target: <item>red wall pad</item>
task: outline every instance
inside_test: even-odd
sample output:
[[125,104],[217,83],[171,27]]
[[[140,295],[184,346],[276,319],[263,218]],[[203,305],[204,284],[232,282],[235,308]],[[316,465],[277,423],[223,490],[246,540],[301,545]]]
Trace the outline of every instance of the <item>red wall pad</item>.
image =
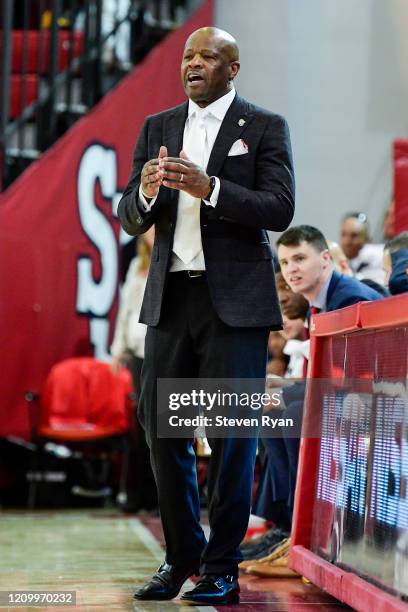
[[306,393],[292,534],[291,567],[340,600],[360,611],[377,610],[387,611],[408,610],[408,478],[408,412],[407,389],[408,365],[408,294],[370,303],[363,303],[335,312],[314,316],[311,323],[311,365]]
[[[180,81],[180,63],[185,42],[189,34],[197,28],[213,23],[212,0],[208,0],[184,25],[168,35],[160,45],[156,46],[141,64],[37,161],[30,166],[0,197],[0,332],[2,355],[0,374],[0,436],[30,437],[25,393],[30,390],[39,391],[51,367],[57,362],[70,357],[90,356],[105,359],[109,348],[118,304],[119,264],[120,245],[127,238],[121,233],[117,213],[117,205],[130,173],[133,150],[142,124],[147,116],[178,104],[186,99]],[[65,47],[61,36],[60,62],[64,62]]]
[[394,186],[395,208],[395,225],[396,233],[400,233],[402,231],[408,230],[408,139],[399,139],[394,142]]

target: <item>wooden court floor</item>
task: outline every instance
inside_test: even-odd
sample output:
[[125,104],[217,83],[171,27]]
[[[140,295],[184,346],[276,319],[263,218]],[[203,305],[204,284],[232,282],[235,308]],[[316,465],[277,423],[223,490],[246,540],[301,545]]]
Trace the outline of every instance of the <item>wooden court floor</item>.
[[[144,582],[163,560],[159,519],[134,516],[125,516],[115,511],[48,511],[0,511],[0,591],[76,591],[76,606],[18,607],[0,606],[3,610],[61,610],[92,611],[129,610],[142,611],[181,610],[185,612],[190,606],[177,600],[162,603],[150,602],[133,602],[132,595],[134,588]],[[300,579],[278,580],[266,580],[244,575],[240,580],[242,591],[240,606],[221,607],[224,612],[228,610],[287,612],[337,611],[349,609],[311,585],[305,585]],[[195,605],[194,609],[209,612],[215,608]]]

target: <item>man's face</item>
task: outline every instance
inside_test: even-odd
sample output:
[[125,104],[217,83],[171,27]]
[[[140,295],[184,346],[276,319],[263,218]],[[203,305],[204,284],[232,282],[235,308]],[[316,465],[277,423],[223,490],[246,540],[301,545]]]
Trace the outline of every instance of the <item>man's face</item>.
[[308,310],[308,301],[300,294],[294,294],[286,282],[280,271],[276,275],[277,288],[279,301],[281,306],[282,312],[288,319],[292,319],[305,318]]
[[389,240],[395,236],[395,204],[394,199],[385,214],[383,225],[383,232],[385,240]]
[[311,294],[317,290],[324,279],[326,270],[330,265],[330,256],[328,250],[320,252],[312,245],[303,240],[299,245],[293,246],[278,245],[278,256],[282,274],[286,282],[294,293],[301,293],[307,298]]
[[352,217],[347,219],[342,223],[340,244],[347,258],[352,259],[356,257],[366,242],[366,235],[364,225],[355,218]]
[[197,31],[187,40],[184,51],[181,66],[181,77],[183,86],[187,96],[202,107],[206,106],[228,92],[230,88],[230,83],[236,75],[239,69],[239,62],[231,60],[228,46],[223,39],[211,33],[203,31]]

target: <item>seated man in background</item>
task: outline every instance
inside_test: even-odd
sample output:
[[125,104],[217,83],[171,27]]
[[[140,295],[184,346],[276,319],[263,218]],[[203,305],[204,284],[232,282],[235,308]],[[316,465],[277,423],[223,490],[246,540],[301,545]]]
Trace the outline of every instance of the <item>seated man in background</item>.
[[276,282],[279,300],[282,312],[288,319],[306,318],[308,310],[308,301],[300,294],[295,294],[290,288],[286,282],[281,272],[279,268],[276,272]]
[[384,283],[384,273],[382,265],[382,257],[383,245],[370,243],[369,231],[366,213],[353,212],[345,215],[342,221],[341,230],[340,245],[344,252],[348,260],[351,269],[356,278],[360,280],[367,279],[374,281],[382,286]]
[[395,201],[394,197],[393,197],[389,206],[386,211],[384,215],[383,222],[383,236],[385,242],[392,239],[396,236],[395,225]]
[[268,351],[267,374],[274,376],[280,377],[284,376],[288,365],[289,359],[284,352],[285,340],[279,331],[271,331],[268,340]]
[[[333,241],[328,240],[329,251],[335,268],[338,272],[347,276],[354,276],[353,271],[352,271],[348,260],[340,245]],[[359,278],[359,280],[379,293],[384,297],[389,297],[388,291],[384,285],[369,278]]]
[[283,233],[277,241],[279,261],[283,277],[293,292],[302,294],[309,303],[311,314],[339,309],[361,301],[381,299],[382,295],[356,279],[339,273],[335,270],[326,239],[316,227],[306,225],[291,228]]
[[[256,515],[272,522],[274,526],[268,531],[255,539],[244,542],[240,547],[245,561],[239,566],[250,574],[255,560],[257,575],[274,576],[290,576],[294,575],[287,567],[287,558],[289,547],[294,495],[294,477],[290,475],[290,469],[296,469],[297,457],[289,457],[293,445],[286,446],[287,440],[283,437],[275,437],[260,439],[260,455],[263,459],[259,484],[256,498],[252,512]],[[293,293],[278,269],[276,276],[278,295],[283,315],[285,329],[281,333],[285,340],[299,341],[303,346],[305,337],[304,321],[307,315],[308,303],[302,295]],[[301,378],[303,374],[303,363],[297,364],[297,368],[293,367],[297,357],[290,360],[285,376]],[[301,401],[303,402],[303,385],[290,385],[297,390]],[[273,416],[278,416],[276,409]],[[269,384],[273,383],[268,376]]]
[[[311,226],[303,225],[286,230],[277,241],[279,262],[283,279],[293,293],[304,297],[308,303],[310,314],[327,311],[333,311],[358,302],[381,299],[383,296],[353,277],[346,276],[336,271],[325,237],[319,230]],[[265,438],[263,442],[267,452],[275,494],[274,502],[281,501],[283,492],[287,495],[285,502],[287,520],[283,530],[289,533],[291,525],[300,441],[299,437],[289,437],[282,434],[281,438]],[[240,547],[247,562],[239,566],[248,572],[263,576],[280,575],[286,558],[277,557],[278,553],[277,545],[286,546],[285,542],[276,543],[279,534],[275,528],[257,541]],[[282,394],[284,409],[279,413],[279,418],[291,418],[298,423],[302,420],[305,385],[301,382],[282,389]],[[289,295],[287,289],[284,297],[288,301]],[[278,281],[278,289],[282,284],[282,280]],[[285,305],[281,307],[285,314]]]
[[327,242],[330,254],[335,268],[338,272],[347,276],[354,276],[352,271],[348,260],[343,250],[339,244],[333,241],[329,240]]
[[389,290],[392,295],[408,292],[408,231],[405,231],[387,241],[384,247],[384,253],[383,258],[384,268],[386,275],[386,284],[388,284]]

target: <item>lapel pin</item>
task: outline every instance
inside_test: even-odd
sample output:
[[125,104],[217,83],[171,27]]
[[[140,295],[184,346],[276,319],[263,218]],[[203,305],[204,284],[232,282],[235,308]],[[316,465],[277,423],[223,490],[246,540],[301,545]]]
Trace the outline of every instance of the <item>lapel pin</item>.
[[240,120],[239,118],[238,124],[241,128],[246,122],[242,117]]

